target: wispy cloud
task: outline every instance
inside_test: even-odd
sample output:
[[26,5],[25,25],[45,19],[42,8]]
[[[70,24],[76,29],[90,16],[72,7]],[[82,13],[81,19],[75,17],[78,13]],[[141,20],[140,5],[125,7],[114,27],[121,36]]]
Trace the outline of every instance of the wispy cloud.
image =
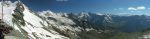
[[146,8],[149,9],[150,11],[150,8]]
[[113,10],[124,10],[124,8],[116,8]]
[[147,8],[144,6],[139,6],[135,7],[129,7],[128,10],[145,10]]

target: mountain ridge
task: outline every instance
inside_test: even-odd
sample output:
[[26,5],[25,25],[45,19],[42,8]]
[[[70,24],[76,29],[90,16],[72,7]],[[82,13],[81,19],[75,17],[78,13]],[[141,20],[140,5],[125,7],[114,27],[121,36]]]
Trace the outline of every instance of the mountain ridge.
[[81,12],[80,14],[66,13],[55,13],[51,11],[50,10],[36,13],[29,10],[29,9],[25,4],[16,2],[12,3],[10,1],[9,6],[3,6],[9,8],[3,8],[8,10],[3,10],[5,11],[11,11],[9,12],[5,12],[4,15],[4,19],[3,21],[5,22],[14,28],[14,29],[10,35],[14,36],[20,39],[110,39],[107,37],[111,37],[114,36],[114,33],[123,32],[138,32],[146,29],[149,28],[148,26],[150,26],[150,17],[145,15],[136,15],[126,16],[122,16],[107,14],[97,14],[89,12]]

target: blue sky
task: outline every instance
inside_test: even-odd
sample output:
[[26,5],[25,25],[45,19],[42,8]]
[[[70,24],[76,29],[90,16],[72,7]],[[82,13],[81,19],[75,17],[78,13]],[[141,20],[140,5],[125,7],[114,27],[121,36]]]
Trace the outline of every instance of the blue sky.
[[150,0],[21,0],[21,1],[34,11],[39,11],[50,10],[56,12],[71,12],[78,13],[84,11],[88,12],[101,13],[105,13],[120,14],[149,14],[150,12]]

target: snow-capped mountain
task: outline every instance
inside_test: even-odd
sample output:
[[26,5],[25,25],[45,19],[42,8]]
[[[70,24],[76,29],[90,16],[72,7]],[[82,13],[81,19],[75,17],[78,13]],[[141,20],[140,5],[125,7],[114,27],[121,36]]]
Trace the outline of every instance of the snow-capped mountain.
[[[140,15],[123,16],[107,14],[96,14],[88,12],[82,12],[78,14],[68,13],[55,13],[49,10],[35,13],[30,10],[29,9],[26,5],[20,2],[14,2],[8,1],[8,2],[6,5],[4,2],[4,19],[3,21],[8,24],[8,25],[13,27],[16,30],[13,30],[10,34],[6,35],[6,38],[11,37],[13,37],[10,39],[111,39],[111,37],[116,36],[114,35],[119,33],[117,32],[136,32],[144,30],[148,28],[150,28],[150,16]],[[135,37],[134,35],[132,39]],[[0,3],[1,5],[1,1]]]
[[[9,4],[11,5],[4,6],[4,22],[8,23],[10,26],[14,27],[15,30],[10,34],[10,35],[15,37],[19,39],[58,39],[56,38],[61,39],[70,39],[68,37],[61,35],[57,32],[47,27],[50,27],[52,25],[48,25],[47,21],[43,19],[42,19],[35,14],[35,13],[30,11],[24,4],[20,2],[17,2],[11,3],[9,0],[8,3]],[[5,10],[6,9],[8,10]]]
[[[13,3],[9,1],[8,2],[7,4],[9,5],[4,5],[4,19],[3,21],[14,28],[16,30],[11,31],[13,32],[11,33],[7,36],[5,37],[10,37],[10,36],[17,39],[80,39],[82,38],[78,36],[79,34],[77,33],[82,33],[80,32],[84,30],[81,26],[77,25],[75,22],[74,23],[72,19],[68,18],[70,16],[66,16],[69,14],[64,13],[66,14],[60,14],[49,11],[38,12],[41,14],[39,14],[35,13],[29,10],[29,8],[22,3],[20,2],[15,2]],[[94,30],[93,28],[86,28],[87,31]],[[5,12],[8,11],[10,12]]]

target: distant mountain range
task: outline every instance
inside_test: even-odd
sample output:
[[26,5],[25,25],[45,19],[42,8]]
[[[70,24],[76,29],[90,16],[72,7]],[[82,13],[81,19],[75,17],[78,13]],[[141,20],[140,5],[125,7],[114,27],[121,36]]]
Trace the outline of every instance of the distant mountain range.
[[[8,4],[10,5],[6,5],[5,4],[4,9],[6,9],[4,14],[4,19],[3,21],[13,27],[14,27],[15,30],[7,36],[13,36],[14,38],[23,39],[139,39],[143,38],[143,32],[148,32],[149,27],[150,29],[150,16],[142,15],[136,15],[124,16],[108,14],[97,14],[89,12],[82,12],[78,14],[70,13],[55,13],[51,11],[36,12],[38,13],[33,12],[24,4],[20,2],[15,2],[13,3],[9,1]],[[7,11],[9,11],[9,12],[5,12]],[[145,31],[146,29],[147,31]],[[148,38],[150,38],[149,36]]]

